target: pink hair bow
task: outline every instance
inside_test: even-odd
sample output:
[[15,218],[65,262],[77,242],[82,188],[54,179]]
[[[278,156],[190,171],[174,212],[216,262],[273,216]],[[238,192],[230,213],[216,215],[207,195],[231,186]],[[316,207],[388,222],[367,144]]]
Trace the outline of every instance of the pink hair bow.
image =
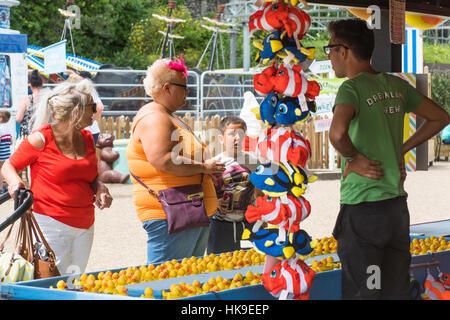
[[176,62],[172,61],[169,62],[168,65],[171,70],[174,70],[178,72],[182,72],[183,73],[185,78],[187,78],[188,74],[186,66],[185,67],[184,62],[182,57],[181,55],[179,60],[176,56],[175,59],[177,60]]

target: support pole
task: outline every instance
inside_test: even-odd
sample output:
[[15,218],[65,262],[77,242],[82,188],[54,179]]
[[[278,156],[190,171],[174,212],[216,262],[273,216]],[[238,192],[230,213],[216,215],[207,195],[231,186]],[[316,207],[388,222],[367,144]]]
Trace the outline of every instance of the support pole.
[[376,71],[385,72],[401,72],[401,44],[392,44],[390,41],[389,14],[389,9],[381,9],[381,29],[374,29],[375,42],[375,46],[374,51],[372,57],[372,65]]
[[216,31],[213,36],[212,50],[209,64],[209,68],[208,70],[212,71],[213,69],[213,64],[215,56],[215,53],[217,45],[217,40],[218,32]]
[[243,68],[244,72],[245,72],[249,71],[250,67],[250,40],[249,27],[248,22],[244,22],[243,27]]
[[230,34],[230,68],[232,69],[236,68],[236,42],[237,34],[233,32],[233,33]]

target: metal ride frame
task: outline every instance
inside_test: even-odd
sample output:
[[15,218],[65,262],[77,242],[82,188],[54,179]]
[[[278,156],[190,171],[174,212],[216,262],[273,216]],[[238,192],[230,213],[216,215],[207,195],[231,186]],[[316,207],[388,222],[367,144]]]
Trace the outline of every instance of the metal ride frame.
[[[205,71],[200,74],[193,71],[189,71],[188,86],[190,93],[186,98],[189,108],[183,108],[176,113],[183,117],[186,113],[190,113],[192,117],[205,119],[207,117],[211,118],[215,115],[239,115],[243,106],[244,98],[244,93],[247,91],[253,92],[258,104],[265,98],[255,93],[253,86],[253,76],[261,71],[253,68],[252,70],[247,72],[230,70],[214,71]],[[142,80],[147,70],[126,70],[106,69],[97,71],[99,73],[134,73],[142,79],[137,83],[94,83],[95,88],[99,91],[100,98],[105,106],[102,116],[107,117],[113,117],[126,116],[133,118],[136,114],[138,110],[110,110],[113,105],[123,103],[125,104],[134,103],[141,105],[152,101],[151,97],[144,94],[144,96],[124,96],[128,93],[136,92],[136,90],[144,90]],[[324,172],[336,170],[335,158],[336,154],[333,147],[329,144],[328,149],[330,160],[328,165],[328,169],[320,169]],[[121,94],[114,96],[102,96],[100,88],[114,88]],[[52,87],[57,84],[45,84],[46,87]],[[227,79],[231,81],[222,81]]]
[[[223,114],[230,113],[239,113],[242,106],[244,91],[253,91],[253,76],[257,73],[256,71],[244,72],[222,71],[206,71],[200,74],[189,70],[188,87],[190,94],[186,97],[188,108],[184,108],[177,112],[183,114],[189,112],[197,117],[211,116],[217,113]],[[141,77],[140,83],[96,83],[94,78],[94,86],[99,92],[100,98],[105,106],[102,115],[107,116],[133,116],[138,112],[135,110],[110,110],[113,105],[118,103],[125,102],[147,103],[152,101],[152,98],[146,95],[142,96],[132,96],[138,90],[145,90],[141,80],[145,77],[146,70],[100,69],[96,73],[112,73],[116,74],[125,73],[134,73],[137,77]],[[107,96],[101,95],[101,88],[114,88],[120,94],[113,96]],[[232,79],[231,83],[223,83],[215,80],[220,77]],[[52,88],[58,84],[44,84],[44,87]],[[212,81],[207,81],[207,77],[212,77]],[[262,101],[262,97],[257,97],[257,99]]]

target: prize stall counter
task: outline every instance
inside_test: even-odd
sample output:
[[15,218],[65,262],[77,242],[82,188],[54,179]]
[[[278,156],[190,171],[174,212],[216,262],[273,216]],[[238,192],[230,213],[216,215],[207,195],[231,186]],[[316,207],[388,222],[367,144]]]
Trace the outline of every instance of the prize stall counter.
[[[171,285],[182,283],[191,284],[196,280],[202,284],[206,283],[210,278],[219,276],[231,279],[238,273],[243,275],[249,272],[262,274],[264,265],[254,265],[231,270],[224,270],[212,272],[207,272],[198,274],[139,283],[131,284],[124,286],[128,289],[127,296],[84,292],[80,289],[67,287],[63,290],[56,289],[57,284],[61,279],[68,283],[72,283],[74,279],[80,279],[81,274],[26,281],[13,284],[6,284],[0,285],[0,299],[23,300],[85,300],[142,299],[146,288],[152,287],[154,299],[163,299],[163,291],[168,292]],[[414,298],[419,299],[424,290],[423,285],[429,272],[435,279],[440,271],[450,274],[450,248],[439,252],[429,252],[425,254],[413,255],[411,263],[410,274],[416,283]],[[272,300],[277,299],[264,289],[263,284],[247,285],[241,287],[180,298],[176,300]],[[341,269],[317,272],[312,286],[309,292],[311,300],[341,300]],[[444,237],[448,245],[450,241],[450,220],[413,225],[410,227],[411,241],[415,238],[420,239]],[[325,255],[314,256],[304,260],[309,266],[313,260],[318,261],[331,256],[336,263],[340,260],[335,252]],[[88,273],[97,277],[104,270]],[[124,269],[125,268],[109,270],[113,273]]]

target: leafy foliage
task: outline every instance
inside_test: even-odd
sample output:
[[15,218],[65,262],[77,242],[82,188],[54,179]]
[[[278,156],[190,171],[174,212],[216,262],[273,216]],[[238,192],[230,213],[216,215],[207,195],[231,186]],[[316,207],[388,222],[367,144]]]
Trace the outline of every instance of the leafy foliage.
[[450,72],[436,72],[431,74],[431,88],[432,100],[441,106],[450,114],[450,93],[449,89],[450,85]]
[[428,43],[424,42],[423,53],[424,62],[427,63],[449,63],[450,61],[450,46],[449,44],[445,45],[432,45]]

